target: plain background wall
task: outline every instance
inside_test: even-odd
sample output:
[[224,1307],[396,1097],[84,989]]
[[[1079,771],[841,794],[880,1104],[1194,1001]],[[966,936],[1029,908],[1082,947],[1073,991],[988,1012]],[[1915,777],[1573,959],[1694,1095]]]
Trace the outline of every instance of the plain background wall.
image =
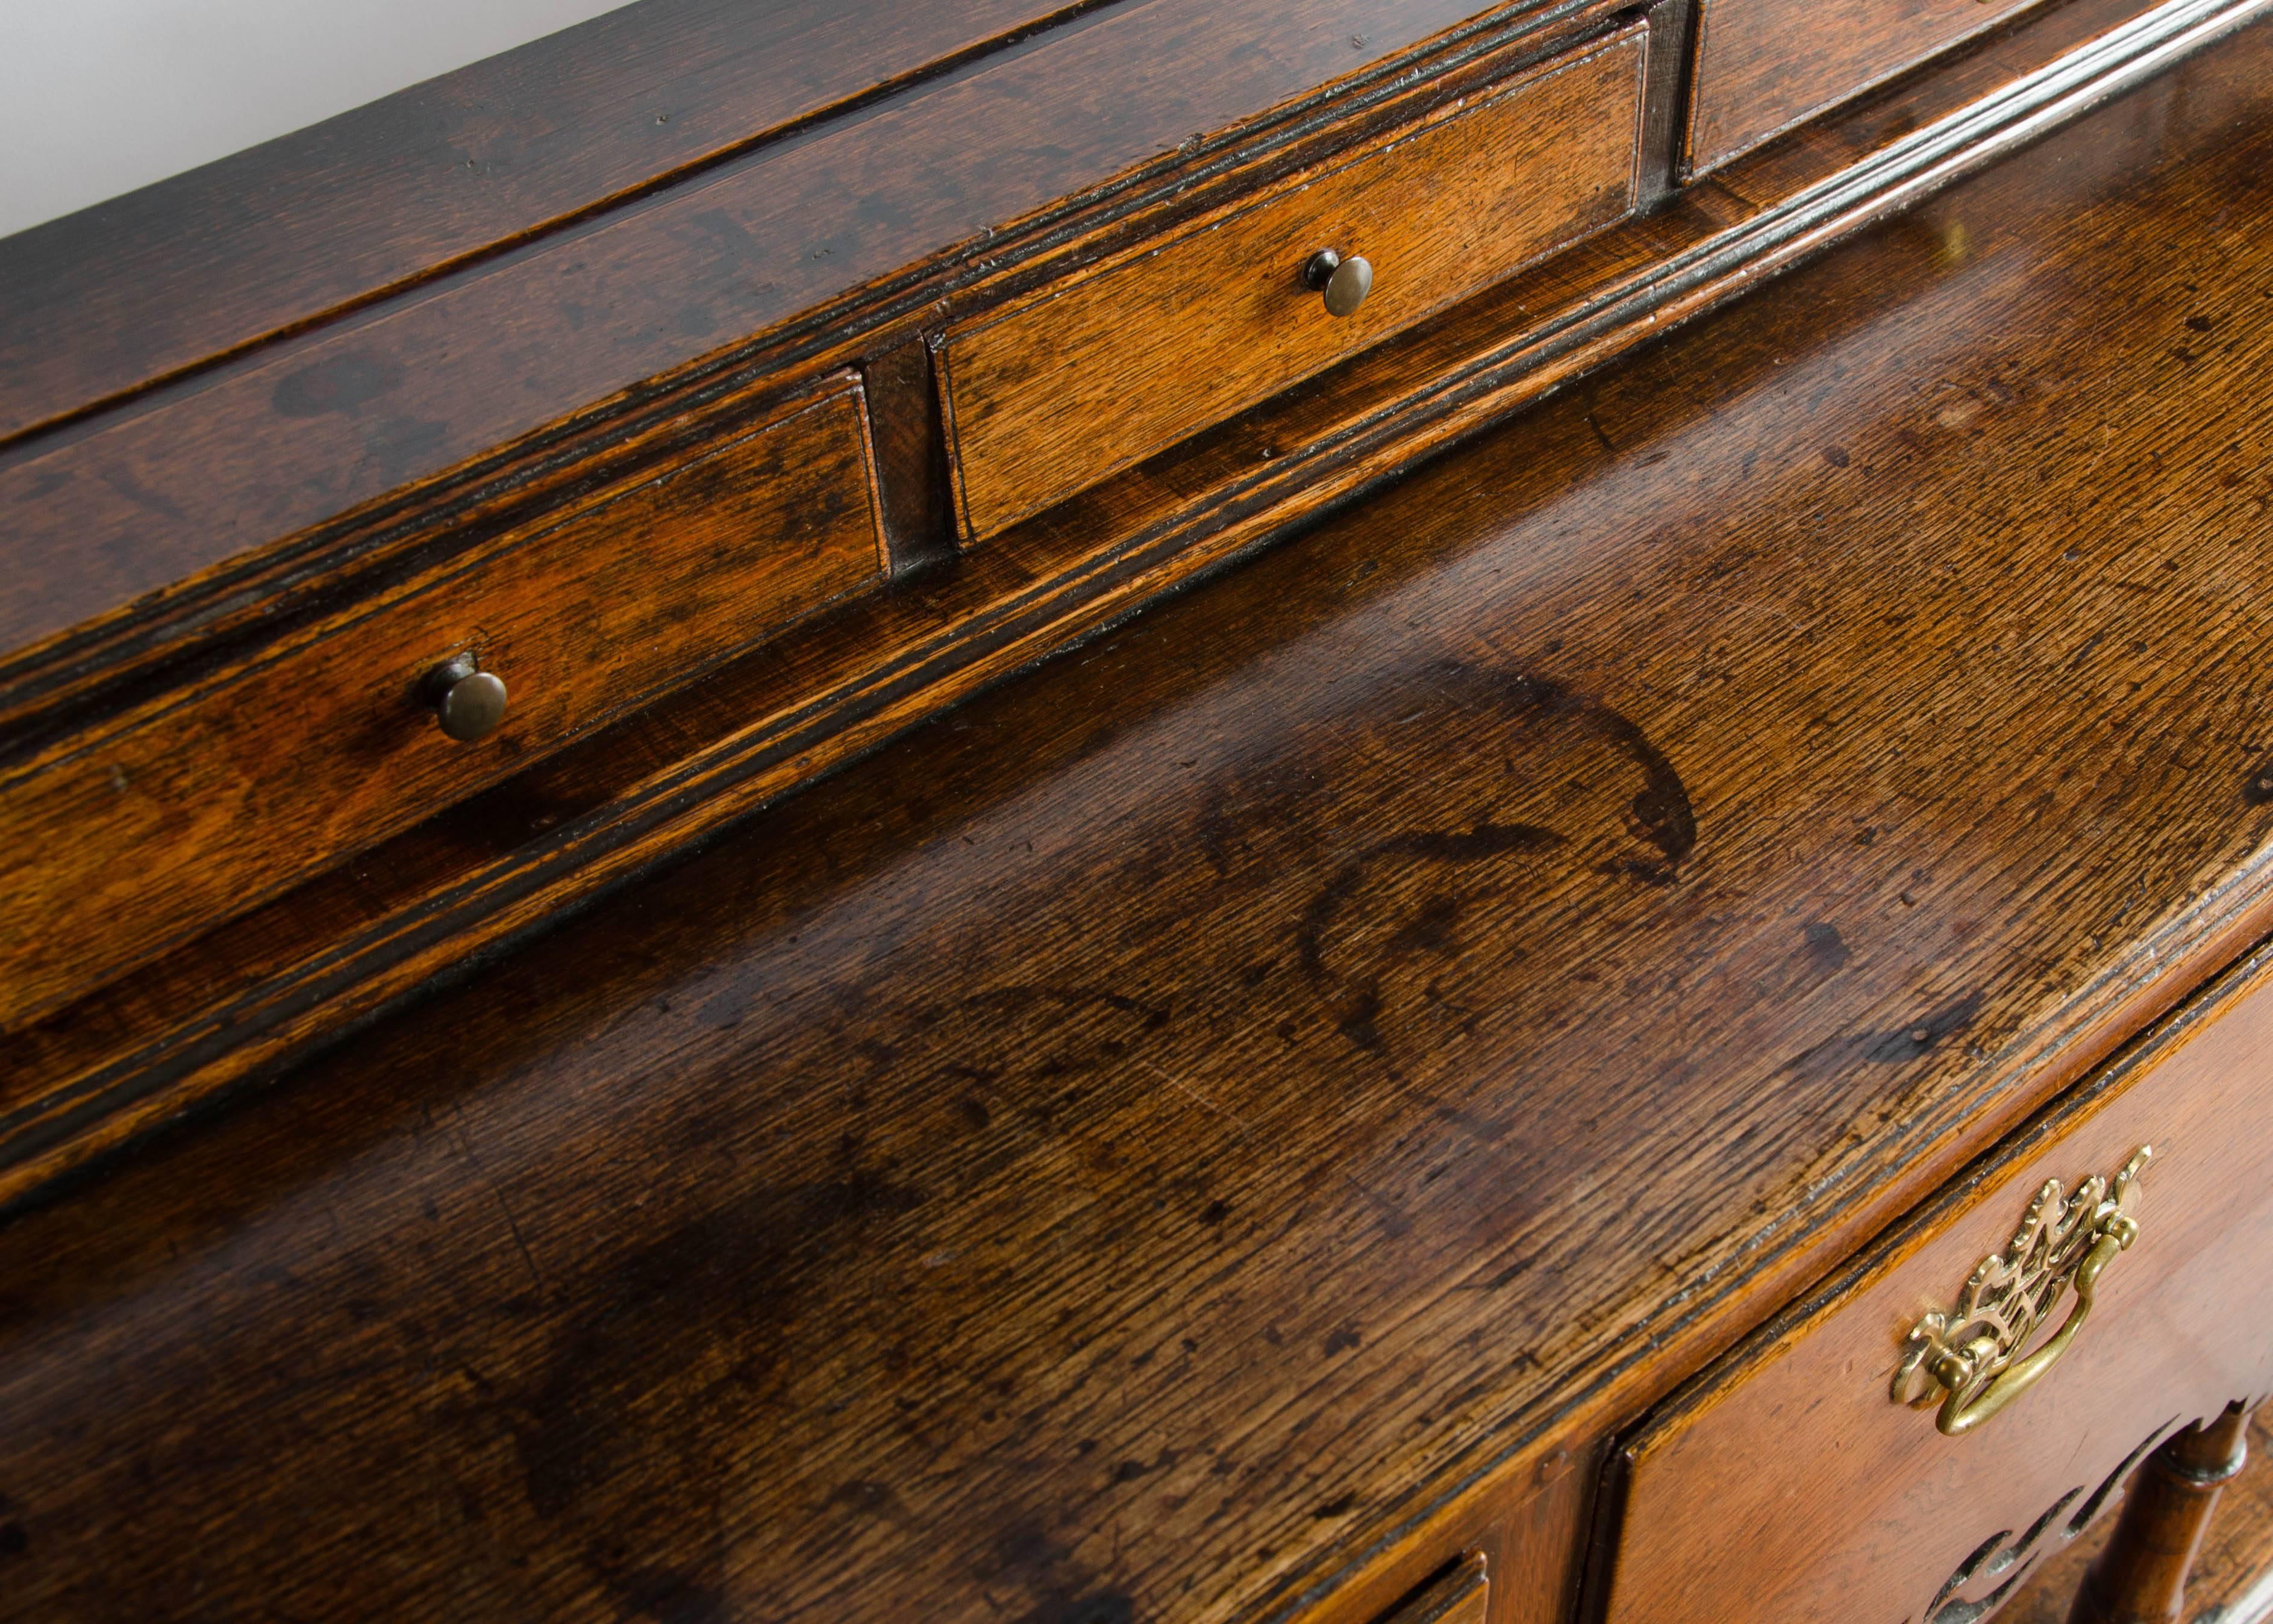
[[130,191],[617,8],[624,0],[0,0],[0,236]]

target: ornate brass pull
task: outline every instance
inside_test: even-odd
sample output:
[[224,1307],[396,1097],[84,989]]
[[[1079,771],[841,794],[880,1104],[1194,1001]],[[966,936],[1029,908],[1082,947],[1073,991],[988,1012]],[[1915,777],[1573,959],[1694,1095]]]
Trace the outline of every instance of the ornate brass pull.
[[[2067,1351],[2089,1317],[2101,1273],[2139,1236],[2139,1224],[2128,1209],[2139,1176],[2153,1153],[2142,1145],[2112,1179],[2093,1175],[2067,1194],[2057,1179],[2046,1181],[2005,1250],[1983,1260],[1965,1283],[1951,1313],[1928,1313],[1910,1331],[1889,1389],[1894,1401],[1920,1408],[1939,1403],[1937,1428],[1951,1437],[1969,1432],[1999,1413],[2039,1381]],[[2071,1284],[2077,1300],[2057,1331],[2036,1352],[2021,1355]]]

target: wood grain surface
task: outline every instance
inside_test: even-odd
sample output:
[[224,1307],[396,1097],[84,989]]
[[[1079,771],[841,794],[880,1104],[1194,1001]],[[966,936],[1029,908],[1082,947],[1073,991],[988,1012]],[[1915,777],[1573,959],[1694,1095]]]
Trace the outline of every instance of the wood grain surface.
[[[0,511],[10,514],[12,590],[0,599],[0,648],[11,654],[416,483],[656,386],[655,379],[726,361],[775,328],[797,326],[806,348],[837,344],[899,301],[919,307],[944,289],[908,289],[923,273],[969,279],[1006,252],[1005,229],[1106,186],[1179,170],[1265,115],[1289,117],[1354,75],[1393,74],[1403,56],[1476,13],[1476,0],[1144,0],[887,98],[859,114],[715,167],[664,191],[214,368],[70,428],[0,450]],[[881,279],[893,279],[852,322],[836,304]]]
[[[686,682],[819,603],[878,579],[884,568],[859,382],[843,377],[811,400],[754,423],[731,408],[716,415],[705,448],[357,602],[183,692],[169,692],[91,734],[74,735],[0,776],[0,1027],[19,1027],[51,1007],[515,771],[667,688]],[[472,745],[446,738],[417,690],[428,671],[468,651],[506,681],[511,708],[499,733]]]
[[[949,330],[939,348],[940,379],[965,535],[979,540],[1308,376],[1624,215],[1633,206],[1647,29],[1635,26],[1504,86],[1493,86],[1367,146],[1291,176],[1268,194],[1195,221],[1176,236],[1087,270],[1024,303]],[[1336,319],[1300,276],[1313,254],[1328,248],[1372,262],[1372,294],[1352,315]]]
[[895,0],[783,0],[756,7],[732,0],[644,0],[130,194],[0,240],[0,442],[514,242],[728,153],[816,121],[1088,9],[1098,0],[959,0],[954,6],[911,5]]
[[[2038,1562],[2109,1508],[2149,1443],[2273,1389],[2273,1303],[2257,1285],[2273,1273],[2273,959],[2239,985],[2073,1105],[2006,1149],[1816,1298],[1774,1322],[1640,1432],[1621,1456],[1624,1504],[1605,1619],[1611,1624],[1684,1616],[1759,1624],[1804,1618],[1899,1624],[1960,1624],[2009,1594]],[[2050,1179],[2071,1191],[2090,1177],[2110,1178],[2142,1145],[2154,1149],[2136,1196],[2140,1239],[2104,1272],[2090,1318],[2056,1365],[2008,1409],[1961,1438],[1939,1433],[1932,1413],[1892,1403],[1887,1385],[1909,1328],[1928,1308],[1947,1312],[1976,1265],[2005,1250],[2029,1203]]]
[[1700,0],[1686,158],[1692,174],[1707,173],[1773,135],[2040,0]]
[[[22,1618],[141,1618],[181,1608],[391,1617],[1370,1618],[1466,1548],[1433,1534],[1465,1494],[1497,1493],[1507,1524],[1589,1448],[1934,1187],[2268,924],[2262,678],[2268,485],[2254,421],[2273,170],[2265,46],[2254,34],[1180,600],[843,772],[242,1103],[0,1229],[0,1486],[15,1532],[0,1610]],[[1534,1531],[1548,1575],[1576,1553],[1583,1501]],[[1334,1612],[1386,1562],[1414,1565],[1368,1612]]]

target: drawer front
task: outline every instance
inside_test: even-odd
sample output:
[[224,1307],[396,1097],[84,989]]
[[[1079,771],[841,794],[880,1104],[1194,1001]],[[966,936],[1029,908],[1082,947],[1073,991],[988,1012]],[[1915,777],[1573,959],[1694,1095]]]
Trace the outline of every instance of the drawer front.
[[[187,693],[173,694],[33,762],[0,788],[0,1026],[16,1023],[466,795],[732,653],[807,608],[877,577],[883,565],[861,391],[848,375],[818,395],[667,465],[343,611]],[[471,743],[446,737],[420,690],[429,671],[466,653],[506,683],[507,708],[498,730]]]
[[[2273,1373],[2273,954],[2261,954],[2126,1060],[2086,1085],[2047,1119],[2013,1137],[1978,1179],[1960,1180],[1822,1294],[1769,1326],[1646,1424],[1624,1451],[1625,1500],[1606,1612],[1609,1624],[1819,1620],[1852,1624],[1957,1624],[1975,1619],[2112,1501],[2121,1477],[2168,1430],[2266,1391]],[[2143,1145],[2153,1150],[2126,1204],[2138,1233],[2104,1268],[2089,1315],[2057,1361],[2001,1410],[1955,1437],[1938,1428],[1939,1411],[1896,1403],[1891,1389],[1923,1315],[1956,1313],[1970,1273],[1995,1256],[2018,1267],[1984,1269],[1978,1302],[2044,1278],[2012,1243],[2048,1179],[2071,1194],[2086,1178],[2113,1174]],[[2043,1346],[2078,1299],[2063,1289],[2025,1346]]]
[[[941,342],[939,369],[962,521],[968,537],[982,538],[1264,398],[1628,213],[1633,201],[1646,30],[1639,26],[1471,98],[1191,225],[1169,239],[1054,284],[1031,301],[950,330]],[[1353,313],[1337,318],[1302,279],[1305,265],[1326,248],[1373,266],[1372,291]]]
[[1471,1552],[1456,1561],[1448,1570],[1379,1619],[1378,1624],[1485,1624],[1489,1612],[1489,1583],[1482,1553]]
[[1772,135],[2032,4],[2037,0],[1702,0],[1685,159],[1691,174],[1702,174],[1749,150]]

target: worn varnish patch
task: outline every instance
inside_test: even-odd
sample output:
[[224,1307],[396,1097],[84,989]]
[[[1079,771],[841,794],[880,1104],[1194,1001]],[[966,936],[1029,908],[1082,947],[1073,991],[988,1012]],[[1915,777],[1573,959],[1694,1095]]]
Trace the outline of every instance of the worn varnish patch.
[[[1926,1190],[2056,1084],[2146,955],[2194,976],[2201,897],[2254,885],[2271,814],[2240,790],[2265,757],[2269,464],[2259,422],[2273,204],[2273,36],[2249,36],[1621,370],[830,781],[309,1066],[298,1081],[0,1231],[0,1463],[11,1601],[26,1614],[149,1616],[183,1597],[318,1615],[1172,1620],[1268,1615],[1484,1470],[1527,1493]],[[1538,1537],[1562,1551],[1584,1508],[1568,1496]]]

